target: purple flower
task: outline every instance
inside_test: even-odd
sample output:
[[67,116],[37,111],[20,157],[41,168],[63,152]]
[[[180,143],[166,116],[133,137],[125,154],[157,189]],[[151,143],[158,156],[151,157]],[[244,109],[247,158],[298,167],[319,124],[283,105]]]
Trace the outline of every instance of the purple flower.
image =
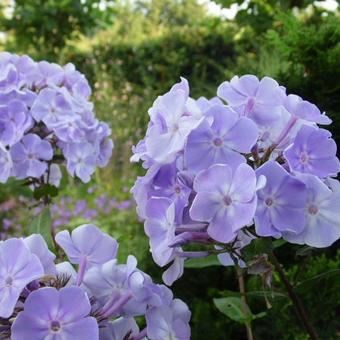
[[306,204],[307,194],[305,185],[299,180],[288,173],[276,162],[269,161],[256,170],[256,176],[265,176],[267,180],[265,187],[258,191],[258,203],[255,216],[255,225],[257,234],[261,236],[268,236],[279,237],[283,231],[289,231],[298,234],[303,230],[306,220],[305,215],[303,210]]
[[91,305],[87,296],[83,290],[77,287],[68,287],[58,290],[54,288],[47,287],[38,290],[31,293],[25,302],[23,311],[16,317],[12,327],[12,334],[11,339],[15,340],[28,339],[85,339],[92,340],[99,339],[99,331],[97,322],[94,317],[89,316],[91,309]]
[[331,124],[331,119],[326,116],[325,113],[321,114],[320,110],[313,104],[309,102],[304,100],[297,95],[289,94],[285,99],[283,104],[286,109],[289,113],[295,117],[304,121],[313,122],[318,124],[327,125]]
[[0,105],[0,141],[5,145],[11,146],[17,142],[23,137],[24,133],[32,124],[32,119],[28,116],[26,104],[20,100],[10,100],[5,106]]
[[0,243],[0,317],[7,318],[11,316],[19,297],[26,285],[43,276],[44,274],[43,268],[37,256],[31,253],[22,240],[13,238]]
[[10,153],[0,144],[0,182],[3,183],[7,182],[11,172],[12,166],[13,165]]
[[207,230],[210,236],[214,239],[221,242],[227,243],[233,240],[236,236],[239,230],[251,222],[254,216],[257,201],[256,196],[256,178],[255,173],[248,165],[244,164],[239,165],[236,169],[232,169],[229,165],[216,164],[205,170],[201,171],[196,177],[194,181],[194,189],[197,193],[190,210],[190,215],[193,220],[210,223]]
[[240,164],[245,162],[245,158],[239,153],[249,153],[252,147],[255,143],[258,137],[258,131],[257,127],[250,119],[243,117],[239,118],[238,114],[228,107],[219,105],[211,108],[204,114],[208,117],[196,129],[192,131],[188,138],[185,154],[188,170],[196,172],[205,169],[214,164]]
[[155,262],[160,266],[164,266],[173,260],[176,254],[176,248],[168,247],[173,241],[175,237],[175,205],[169,198],[151,198],[147,204],[146,211],[147,217],[144,226],[146,234],[149,236],[152,256]]
[[92,145],[88,143],[73,143],[66,146],[68,147],[64,150],[67,162],[67,169],[69,173],[73,176],[79,177],[82,181],[86,183],[90,181],[91,177],[95,170],[96,160],[95,151]]
[[331,246],[340,236],[340,213],[339,209],[340,203],[340,190],[333,191],[326,186],[319,178],[311,175],[300,175],[299,179],[303,181],[307,188],[307,201],[304,207],[304,212],[306,216],[306,221],[305,226],[302,232],[298,234],[289,232],[283,232],[283,237],[291,243],[306,244],[312,247],[316,247],[321,248]]
[[43,87],[47,85],[53,86],[56,85],[61,85],[61,83],[63,79],[63,71],[60,65],[53,63],[49,63],[45,61],[40,61],[42,62],[37,63],[37,72],[35,84],[38,87]]
[[48,141],[42,139],[38,136],[34,134],[29,134],[24,136],[20,142],[12,146],[10,150],[13,163],[13,170],[17,178],[22,179],[28,177],[39,177],[44,174],[47,168],[47,164],[45,161],[51,160],[53,156],[53,151],[51,145]]
[[230,106],[234,109],[242,116],[246,116],[252,119],[259,124],[265,124],[272,123],[279,118],[281,109],[280,94],[279,96],[280,89],[278,83],[271,78],[265,77],[260,80],[255,76],[251,75],[245,75],[240,77],[234,76],[229,82],[227,81],[221,84],[218,88],[217,92],[218,96],[227,101]]
[[284,156],[288,162],[290,169],[297,172],[313,174],[319,177],[326,177],[332,175],[336,175],[340,170],[340,164],[339,160],[336,156],[336,149],[337,149],[335,141],[331,137],[331,133],[324,129],[319,129],[309,126],[304,125],[299,131],[294,141],[284,152]]
[[172,244],[175,240],[175,231],[176,227],[175,218],[175,205],[169,198],[151,198],[148,202],[146,208],[146,220],[144,226],[145,231],[149,238],[149,242],[152,256],[155,262],[162,267],[171,262],[172,263],[163,274],[163,280],[167,285],[171,285],[176,280],[183,274],[184,261],[185,259],[181,248],[172,246]]
[[176,162],[164,165],[159,169],[152,182],[153,186],[153,190],[150,191],[150,196],[157,197],[165,197],[170,198],[175,205],[176,215],[176,221],[180,223],[182,219],[183,210],[188,203],[188,200],[192,190],[189,186],[184,173],[180,171],[178,171],[177,167]]
[[25,245],[30,249],[31,253],[36,255],[39,259],[44,269],[44,273],[50,275],[55,275],[56,271],[55,265],[54,262],[56,258],[56,256],[50,251],[49,250],[47,245],[43,237],[39,234],[33,234],[28,237],[27,236],[24,240]]
[[188,95],[189,89],[186,80],[182,79],[181,83],[176,85],[167,93],[157,98],[149,112],[152,123],[149,128],[146,136],[145,143],[148,156],[159,163],[165,164],[173,161],[177,154],[184,146],[188,135],[201,121],[201,114],[199,109],[190,102],[188,107]]
[[100,340],[117,340],[126,339],[128,335],[133,337],[137,335],[139,331],[138,326],[134,318],[130,317],[121,317],[117,319],[100,328]]
[[73,116],[71,105],[62,92],[53,89],[47,88],[40,92],[31,109],[31,113],[34,119],[38,122],[43,121],[47,127],[52,128],[63,120],[68,120],[68,116]]
[[187,307],[185,303],[180,300],[175,299],[169,306],[165,305],[160,306],[149,309],[146,314],[147,326],[147,335],[150,340],[171,339],[186,340],[190,340],[190,330],[189,323],[191,314]]
[[85,260],[90,265],[100,265],[116,257],[118,248],[118,245],[116,241],[108,235],[101,232],[99,228],[92,224],[84,224],[73,230],[71,234],[66,230],[59,232],[55,238],[57,243],[66,253],[71,263],[78,264]]
[[147,306],[148,299],[148,295],[144,288],[144,284],[151,282],[147,275],[137,269],[137,261],[135,257],[130,254],[126,265],[122,264],[117,264],[115,260],[108,261],[101,266],[92,267],[86,274],[84,278],[84,284],[92,295],[96,297],[102,308],[102,313],[107,316],[114,316],[120,313],[131,316],[144,314]]

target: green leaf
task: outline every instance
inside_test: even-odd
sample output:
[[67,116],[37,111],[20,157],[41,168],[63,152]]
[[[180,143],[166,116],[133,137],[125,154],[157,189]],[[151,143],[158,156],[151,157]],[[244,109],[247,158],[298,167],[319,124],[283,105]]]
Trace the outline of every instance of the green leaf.
[[29,223],[28,230],[29,234],[41,234],[47,243],[49,247],[49,248],[53,248],[54,246],[51,233],[52,225],[51,213],[48,207],[45,207],[40,213],[40,214],[35,217],[34,218],[30,224]]
[[196,259],[190,259],[185,262],[185,268],[203,268],[213,266],[219,266],[221,265],[219,261],[218,260],[217,256],[213,255],[202,258]]
[[225,298],[217,298],[213,299],[213,301],[218,310],[222,313],[227,316],[231,319],[240,323],[246,323],[250,321],[249,319],[252,319],[252,315],[248,306],[243,304],[243,303],[240,297],[229,297]]
[[38,200],[45,196],[56,197],[58,194],[58,188],[50,184],[44,184],[43,186],[39,187],[34,191],[33,195],[36,200]]
[[286,240],[282,239],[278,239],[274,241],[273,242],[273,249],[276,249],[286,244],[287,242]]

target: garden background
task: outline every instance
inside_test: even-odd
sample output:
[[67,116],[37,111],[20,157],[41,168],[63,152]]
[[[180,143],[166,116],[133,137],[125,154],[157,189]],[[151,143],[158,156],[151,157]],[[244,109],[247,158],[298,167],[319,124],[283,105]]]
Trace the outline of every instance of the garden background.
[[[44,59],[64,64],[71,61],[87,77],[93,89],[96,115],[111,126],[116,149],[108,167],[98,170],[90,183],[85,184],[64,175],[60,193],[52,208],[54,228],[72,228],[82,223],[91,221],[120,241],[119,257],[124,260],[129,253],[136,254],[140,267],[160,282],[162,271],[152,262],[142,224],[138,219],[129,191],[137,176],[144,172],[139,166],[130,163],[131,147],[144,135],[148,119],[147,110],[157,96],[165,92],[182,76],[188,79],[191,85],[191,97],[214,96],[216,87],[233,76],[251,73],[261,77],[265,75],[273,77],[286,86],[289,93],[295,93],[314,103],[334,120],[332,133],[340,146],[340,19],[336,1],[324,1],[294,0],[203,1],[187,0],[118,0],[114,1],[94,0],[0,0],[0,50],[29,55],[38,60]],[[328,249],[299,248],[291,244],[284,244],[276,251],[297,291],[305,303],[314,324],[322,339],[337,339],[340,335],[339,315],[340,311],[340,252],[338,242]],[[192,339],[245,339],[244,327],[220,313],[212,303],[214,297],[228,296],[238,288],[233,268],[210,266],[202,268],[187,268],[182,278],[173,285],[174,294],[185,301],[192,311]],[[271,293],[264,297],[261,279],[253,276],[247,276],[247,290],[254,292],[248,295],[250,307],[254,313],[266,312],[266,316],[253,322],[255,339],[307,339],[294,312],[293,307],[278,279],[274,274]],[[22,196],[22,189],[15,181],[0,187],[0,239],[28,231],[28,224],[38,209],[32,207],[29,188]]]

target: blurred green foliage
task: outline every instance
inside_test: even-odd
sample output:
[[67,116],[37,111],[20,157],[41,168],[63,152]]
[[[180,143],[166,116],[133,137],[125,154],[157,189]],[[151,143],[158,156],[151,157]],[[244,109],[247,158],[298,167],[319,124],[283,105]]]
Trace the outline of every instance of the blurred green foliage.
[[[122,192],[124,187],[131,187],[137,173],[143,173],[140,168],[129,164],[130,149],[144,134],[148,118],[147,111],[156,97],[164,92],[183,75],[190,81],[192,97],[214,96],[218,84],[236,74],[254,73],[260,77],[266,75],[274,77],[292,93],[296,93],[313,102],[332,116],[334,124],[331,128],[340,146],[340,19],[338,13],[330,13],[311,5],[312,1],[296,0],[286,1],[252,0],[238,12],[234,21],[229,21],[207,15],[205,7],[192,0],[116,1],[104,11],[100,10],[99,0],[21,1],[17,0],[12,17],[0,15],[0,31],[7,31],[7,43],[2,47],[13,52],[28,53],[39,59],[47,58],[60,63],[73,62],[87,77],[93,87],[93,98],[98,116],[110,124],[116,145],[113,157],[108,167],[98,171],[91,184],[97,189],[90,195],[88,187],[70,179],[62,185],[61,195],[75,199],[84,198],[95,208],[95,198],[104,193],[125,200],[130,194]],[[299,247],[287,243],[275,250],[303,301],[322,339],[336,339],[340,333],[337,315],[340,307],[340,253],[337,244],[328,249],[296,254]],[[239,289],[233,268],[211,266],[199,268],[186,268],[184,275],[174,286],[174,294],[187,302],[193,312],[192,321],[193,339],[246,339],[244,327],[227,318],[213,304],[213,298],[227,297]],[[254,315],[266,311],[266,317],[253,321],[255,339],[307,339],[292,306],[278,277],[274,272],[271,290],[265,289],[259,277],[247,276],[248,303]],[[122,211],[118,210],[111,216],[97,216],[94,222],[119,239],[121,260],[129,253],[134,253],[140,261],[140,266],[157,280],[161,281],[161,270],[152,262],[143,228],[133,209]],[[18,193],[18,184],[1,187],[1,203]],[[225,7],[244,1],[216,0]],[[84,221],[75,219],[68,228]]]

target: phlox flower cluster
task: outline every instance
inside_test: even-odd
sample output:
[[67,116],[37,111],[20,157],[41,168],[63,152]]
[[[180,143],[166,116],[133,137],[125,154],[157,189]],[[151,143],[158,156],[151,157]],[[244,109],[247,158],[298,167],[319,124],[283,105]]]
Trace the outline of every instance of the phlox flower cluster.
[[149,238],[153,259],[160,266],[168,266],[163,276],[164,283],[170,284],[182,275],[184,259],[217,254],[222,264],[229,265],[237,260],[241,248],[257,237],[283,238],[291,243],[304,244],[314,247],[328,247],[340,237],[340,185],[336,177],[340,169],[340,164],[336,154],[336,144],[329,131],[319,126],[331,124],[331,120],[313,104],[293,94],[288,94],[285,88],[269,77],[259,79],[252,75],[243,75],[224,82],[217,88],[217,96],[211,99],[201,97],[196,100],[190,97],[188,82],[183,78],[165,94],[158,97],[148,111],[150,119],[145,136],[133,149],[132,161],[143,160],[143,167],[147,170],[145,176],[138,178],[132,190],[137,206],[137,212],[144,221],[145,231]]
[[[56,263],[56,256],[50,251],[41,235],[35,234],[25,238],[11,238],[0,242],[0,338],[17,340],[28,339],[36,339],[127,340],[149,339],[153,340],[170,339],[188,340],[190,336],[189,320],[191,315],[186,304],[182,300],[174,299],[171,290],[163,285],[155,284],[149,276],[137,268],[137,260],[133,255],[128,256],[127,264],[119,264],[116,258],[118,247],[116,240],[103,233],[94,224],[85,224],[70,232],[66,230],[59,232],[55,237],[55,241],[68,257],[68,261]],[[135,318],[144,317],[145,326],[140,330]]]
[[60,164],[65,164],[69,175],[78,177],[84,182],[88,182],[97,166],[102,167],[106,166],[112,153],[113,143],[109,137],[111,133],[109,126],[95,118],[92,104],[89,100],[91,89],[85,77],[71,64],[62,66],[44,61],[36,62],[26,55],[20,56],[3,52],[0,55],[0,182],[5,182],[12,176],[18,179],[27,179],[34,185],[49,183],[58,187],[61,177]]

